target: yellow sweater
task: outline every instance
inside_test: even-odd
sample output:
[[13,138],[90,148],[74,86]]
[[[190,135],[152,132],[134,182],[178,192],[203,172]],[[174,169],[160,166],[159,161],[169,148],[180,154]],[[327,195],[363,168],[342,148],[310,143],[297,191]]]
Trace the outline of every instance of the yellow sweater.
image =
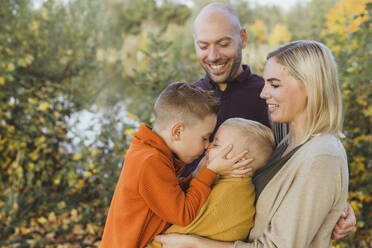
[[[175,225],[170,226],[165,233],[195,234],[201,236],[207,237],[211,239],[222,241],[227,241],[244,240],[247,236],[254,223],[254,218],[255,210],[254,203],[255,197],[254,186],[251,181],[251,177],[247,178],[230,178],[218,180],[196,218],[188,225],[184,227]],[[158,242],[152,242],[146,247],[153,248],[162,247]]]

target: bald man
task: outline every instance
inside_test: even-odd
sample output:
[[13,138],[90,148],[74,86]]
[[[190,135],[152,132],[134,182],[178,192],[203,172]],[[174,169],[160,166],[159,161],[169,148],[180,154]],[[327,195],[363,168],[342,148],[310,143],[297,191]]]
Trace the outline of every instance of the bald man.
[[[259,97],[261,91],[264,85],[264,81],[262,77],[252,73],[248,65],[242,65],[242,49],[246,48],[247,38],[247,34],[245,29],[241,27],[237,13],[232,7],[223,3],[215,2],[206,6],[200,11],[193,24],[193,34],[196,53],[200,64],[206,73],[205,77],[193,83],[203,89],[214,91],[216,96],[220,99],[220,110],[217,117],[217,123],[214,131],[210,138],[212,140],[217,129],[225,120],[235,117],[239,117],[257,121],[269,127],[266,102]],[[339,239],[344,237],[350,233],[354,228],[356,224],[356,218],[353,209],[348,203],[336,225],[333,234],[333,239]],[[181,176],[188,176],[197,166],[201,158],[186,167]]]
[[[193,28],[194,43],[197,56],[200,64],[206,73],[205,77],[193,83],[195,85],[203,89],[213,91],[220,100],[220,110],[217,117],[217,123],[214,131],[211,136],[211,141],[217,129],[225,120],[235,117],[239,117],[257,121],[269,127],[267,108],[265,101],[259,97],[261,91],[264,85],[264,81],[262,77],[252,73],[248,65],[242,65],[242,51],[246,46],[247,38],[247,34],[245,29],[241,27],[238,16],[233,8],[223,3],[211,3],[202,9],[194,21]],[[182,174],[184,176],[188,176],[198,165],[200,158],[186,167]]]

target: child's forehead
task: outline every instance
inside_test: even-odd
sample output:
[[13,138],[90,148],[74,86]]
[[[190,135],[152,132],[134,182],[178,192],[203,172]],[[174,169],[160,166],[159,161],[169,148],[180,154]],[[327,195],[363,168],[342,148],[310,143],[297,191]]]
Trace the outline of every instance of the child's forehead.
[[248,131],[238,126],[228,124],[225,124],[221,125],[217,132],[216,136],[219,140],[228,139],[232,139],[235,141],[243,140],[246,142],[248,139],[250,142],[254,142],[258,137],[251,132]]
[[242,131],[237,128],[237,127],[230,125],[221,125],[218,130],[216,136],[216,138],[220,140],[224,139],[228,139],[234,137],[240,133]]
[[238,127],[230,124],[222,124],[218,130],[218,131],[225,132],[233,133],[237,133],[241,131],[241,128]]

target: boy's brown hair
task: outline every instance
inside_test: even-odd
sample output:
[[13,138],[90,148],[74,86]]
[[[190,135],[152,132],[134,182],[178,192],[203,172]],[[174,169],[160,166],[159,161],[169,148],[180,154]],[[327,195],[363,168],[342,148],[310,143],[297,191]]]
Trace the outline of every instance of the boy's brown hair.
[[211,92],[203,90],[198,87],[188,83],[182,82],[175,82],[168,85],[161,93],[157,99],[154,106],[155,118],[155,125],[159,128],[164,128],[175,120],[180,121],[191,126],[200,120],[202,120],[207,116],[211,114],[217,114],[219,109],[219,102],[218,98],[214,97]]

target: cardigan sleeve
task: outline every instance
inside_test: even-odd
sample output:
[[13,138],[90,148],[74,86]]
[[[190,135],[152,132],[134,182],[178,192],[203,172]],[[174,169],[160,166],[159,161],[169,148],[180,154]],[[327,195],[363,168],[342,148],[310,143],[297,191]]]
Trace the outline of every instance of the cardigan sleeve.
[[184,226],[190,223],[197,215],[201,207],[211,190],[210,188],[217,174],[206,168],[204,168],[198,178],[191,180],[189,188],[186,193],[181,189],[172,164],[167,159],[160,156],[151,156],[146,162],[148,165],[141,172],[139,187],[139,191],[147,205],[155,214],[165,221],[174,224]]
[[[267,225],[262,235],[255,240],[246,243],[238,241],[234,243],[233,247],[242,248],[256,248],[263,247],[267,248],[282,247],[308,247],[317,233],[317,232],[329,214],[332,208],[341,195],[345,184],[343,180],[343,159],[332,155],[317,155],[297,166],[304,166],[304,168],[299,168],[290,188],[285,192],[280,192],[280,194],[285,194],[282,201],[277,203],[277,209]],[[327,233],[322,234],[331,236],[332,229]],[[340,208],[340,215],[342,210]]]

